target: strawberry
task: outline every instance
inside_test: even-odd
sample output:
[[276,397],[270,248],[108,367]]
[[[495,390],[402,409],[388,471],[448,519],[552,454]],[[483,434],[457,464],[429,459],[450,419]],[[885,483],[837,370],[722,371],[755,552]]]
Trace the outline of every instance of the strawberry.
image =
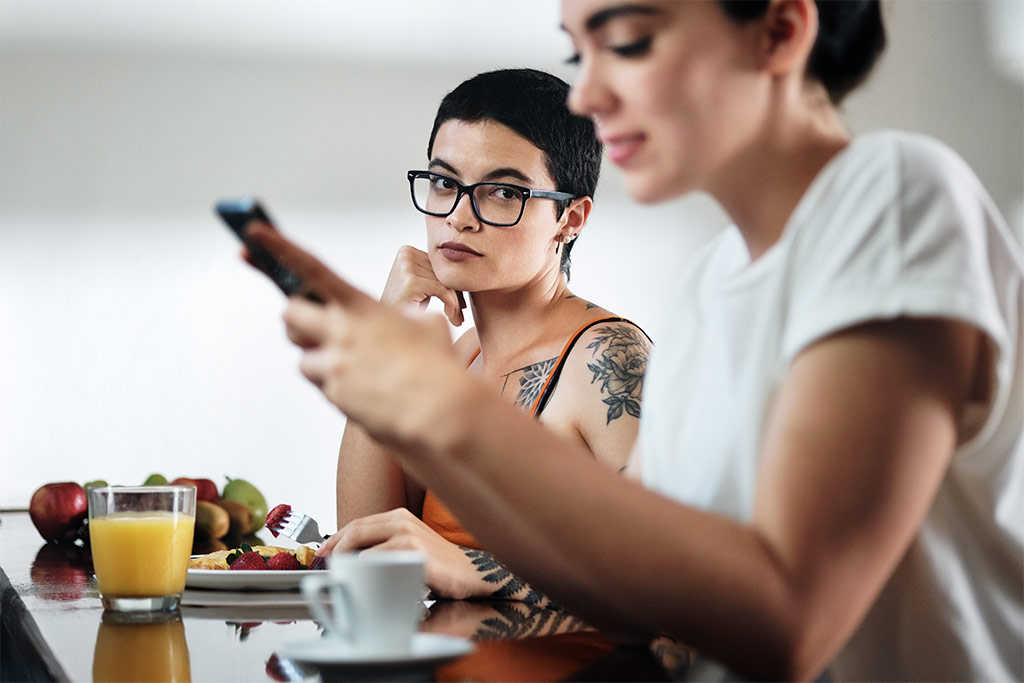
[[323,556],[316,555],[313,560],[310,564],[309,569],[314,570],[326,570],[326,562]]
[[236,555],[233,559],[229,558],[229,569],[234,570],[263,570],[267,568],[266,563],[262,555],[254,551],[250,550]]
[[270,656],[266,663],[265,670],[268,677],[275,681],[285,682],[293,680],[293,677],[290,675],[294,669],[290,661],[283,663],[276,653]]
[[295,556],[288,552],[281,552],[272,556],[266,563],[266,569],[273,570],[298,570],[303,568]]
[[291,507],[286,504],[279,504],[272,509],[268,514],[266,518],[266,526],[275,538],[278,536],[277,526],[283,525],[286,518],[291,511]]

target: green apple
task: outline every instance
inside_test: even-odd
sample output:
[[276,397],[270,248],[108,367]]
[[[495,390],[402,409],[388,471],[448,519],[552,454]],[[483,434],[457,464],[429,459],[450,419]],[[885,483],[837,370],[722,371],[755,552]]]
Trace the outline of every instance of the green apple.
[[147,477],[143,484],[145,486],[162,486],[167,484],[168,482],[167,478],[163,475],[158,473],[153,473]]
[[268,510],[268,505],[262,493],[252,484],[242,479],[234,479],[227,477],[227,482],[220,493],[222,498],[235,501],[243,504],[249,509],[252,516],[252,527],[248,533],[253,534],[264,526]]
[[100,487],[104,487],[108,486],[107,481],[100,479],[87,482],[83,485],[83,488],[87,489]]

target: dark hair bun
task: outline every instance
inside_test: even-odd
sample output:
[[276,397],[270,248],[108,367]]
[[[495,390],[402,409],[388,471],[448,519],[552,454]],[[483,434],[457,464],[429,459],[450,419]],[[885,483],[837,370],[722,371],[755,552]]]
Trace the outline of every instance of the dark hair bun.
[[878,0],[818,0],[819,32],[810,56],[808,66],[808,75],[816,79],[824,85],[832,102],[837,104],[866,79],[887,44]]
[[[867,78],[887,43],[879,0],[815,0],[819,18],[819,31],[808,62],[807,75],[821,83],[825,88],[833,104],[837,104]],[[720,0],[720,5],[727,16],[737,23],[745,23],[763,16],[769,5],[769,0]]]

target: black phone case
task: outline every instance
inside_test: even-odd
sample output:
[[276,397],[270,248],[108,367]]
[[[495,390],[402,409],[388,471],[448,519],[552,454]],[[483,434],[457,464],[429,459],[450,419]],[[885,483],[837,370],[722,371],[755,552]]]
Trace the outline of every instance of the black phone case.
[[257,200],[251,196],[237,199],[223,200],[218,202],[215,207],[216,211],[236,235],[248,248],[251,261],[263,272],[288,296],[299,294],[313,301],[322,302],[315,294],[304,290],[303,283],[300,277],[285,267],[271,254],[246,238],[245,229],[251,221],[258,220],[274,228],[273,222]]

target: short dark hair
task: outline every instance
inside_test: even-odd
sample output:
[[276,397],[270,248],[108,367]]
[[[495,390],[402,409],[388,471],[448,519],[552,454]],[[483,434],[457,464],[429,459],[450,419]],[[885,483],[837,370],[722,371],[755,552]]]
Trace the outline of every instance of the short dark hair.
[[[808,61],[807,75],[823,85],[833,104],[838,104],[866,79],[886,46],[886,39],[879,0],[815,0],[819,18],[819,30]],[[769,5],[769,0],[718,0],[727,17],[738,23],[745,23],[763,16]]]
[[[427,158],[431,158],[436,135],[441,125],[450,120],[473,122],[488,120],[502,124],[524,137],[544,153],[546,164],[555,184],[554,190],[570,193],[577,197],[594,196],[599,177],[602,149],[592,120],[572,114],[567,104],[570,86],[554,75],[534,69],[504,69],[479,74],[465,81],[444,97],[437,111],[427,148]],[[568,280],[572,242],[562,245],[561,269]],[[562,216],[570,201],[556,201],[556,216]]]

